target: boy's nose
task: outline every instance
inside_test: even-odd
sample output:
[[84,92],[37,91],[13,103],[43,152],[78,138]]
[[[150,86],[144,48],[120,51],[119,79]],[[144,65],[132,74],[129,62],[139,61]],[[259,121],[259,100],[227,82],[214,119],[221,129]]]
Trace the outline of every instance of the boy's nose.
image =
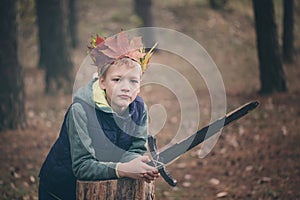
[[121,86],[121,90],[125,92],[129,92],[130,90],[130,86],[128,82],[126,81],[125,80]]

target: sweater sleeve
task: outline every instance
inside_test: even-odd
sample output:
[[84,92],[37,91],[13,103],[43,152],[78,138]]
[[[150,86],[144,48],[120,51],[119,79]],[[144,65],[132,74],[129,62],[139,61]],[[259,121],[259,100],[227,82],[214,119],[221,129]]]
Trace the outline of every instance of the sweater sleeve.
[[133,159],[146,153],[147,149],[146,146],[148,131],[148,116],[146,108],[146,106],[141,119],[141,123],[138,127],[137,129],[137,133],[134,135],[136,136],[133,141],[132,144],[128,150],[122,155],[121,162],[128,162]]
[[101,162],[96,159],[95,152],[94,148],[92,146],[92,142],[89,136],[87,126],[87,117],[85,112],[83,108],[79,103],[74,103],[70,109],[67,120],[68,124],[68,133],[70,144],[70,148],[72,163],[72,168],[75,176],[80,180],[96,180],[113,179],[117,178],[116,171],[116,163],[112,162]]

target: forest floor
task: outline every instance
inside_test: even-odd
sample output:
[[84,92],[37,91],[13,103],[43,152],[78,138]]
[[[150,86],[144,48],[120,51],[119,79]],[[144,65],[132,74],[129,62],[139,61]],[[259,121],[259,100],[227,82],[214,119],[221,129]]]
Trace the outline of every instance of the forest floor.
[[[206,1],[194,0],[187,1],[170,0],[155,3],[153,9],[155,25],[159,27],[164,27],[174,29],[190,36],[200,43],[208,52],[218,67],[224,81],[228,111],[252,100],[257,100],[261,103],[257,109],[242,119],[225,128],[211,152],[202,159],[199,155],[200,146],[178,159],[167,167],[170,172],[178,181],[178,186],[171,188],[160,177],[156,182],[156,199],[300,199],[299,187],[300,183],[300,134],[299,130],[300,118],[300,87],[298,83],[300,75],[300,56],[299,26],[295,28],[296,59],[294,64],[284,65],[285,74],[288,88],[288,92],[261,96],[257,92],[259,88],[259,77],[256,50],[254,25],[251,2],[231,1],[224,9],[217,11],[211,10]],[[43,94],[44,84],[43,71],[36,68],[37,54],[35,18],[28,14],[23,19],[20,28],[21,33],[20,57],[25,73],[27,128],[23,130],[8,131],[0,133],[0,199],[10,200],[19,199],[26,200],[37,199],[38,177],[39,170],[51,146],[57,137],[66,110],[70,104],[72,99],[71,95],[47,95]],[[80,1],[79,38],[81,42],[79,47],[72,52],[73,63],[77,68],[86,55],[85,47],[91,32],[98,32],[108,34],[117,33],[121,28],[128,29],[135,27],[138,22],[132,12],[130,5],[131,1],[119,0],[115,2],[107,1],[95,1]],[[166,112],[167,116],[163,129],[157,134],[159,148],[168,142],[177,130],[181,112],[174,91],[169,91],[165,88],[153,86],[152,88],[142,88],[141,94],[148,105],[161,104]],[[167,64],[177,70],[185,76],[192,86],[199,102],[201,117],[200,127],[209,122],[210,98],[205,86],[198,84],[198,80],[190,66],[177,57],[164,52],[159,52],[152,57],[155,62]],[[280,5],[276,4],[278,27],[281,34]],[[187,126],[184,131],[190,131]]]

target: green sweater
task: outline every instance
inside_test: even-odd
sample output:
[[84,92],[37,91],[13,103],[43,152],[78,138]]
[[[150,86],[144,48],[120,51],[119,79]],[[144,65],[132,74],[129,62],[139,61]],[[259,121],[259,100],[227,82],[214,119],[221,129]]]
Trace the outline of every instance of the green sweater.
[[[67,126],[70,143],[70,147],[73,171],[77,179],[84,180],[101,180],[118,178],[117,170],[117,164],[120,162],[127,162],[145,153],[146,152],[147,128],[147,110],[144,103],[144,111],[141,117],[141,123],[134,135],[136,139],[134,140],[128,150],[123,153],[120,160],[117,162],[104,162],[97,158],[95,150],[92,144],[92,140],[89,135],[87,126],[88,122],[87,116],[84,109],[81,104],[75,102],[70,109],[67,118]],[[113,114],[113,111],[106,100],[104,91],[100,89],[97,79],[95,79],[86,86],[78,90],[73,98],[78,98],[84,101],[88,104],[103,112]],[[114,153],[109,148],[102,150],[104,154]]]

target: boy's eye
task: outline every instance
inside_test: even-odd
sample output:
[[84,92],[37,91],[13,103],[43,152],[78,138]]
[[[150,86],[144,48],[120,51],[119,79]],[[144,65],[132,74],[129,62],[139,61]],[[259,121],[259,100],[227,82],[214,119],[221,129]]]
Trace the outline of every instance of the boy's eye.
[[131,80],[132,83],[138,83],[138,80]]
[[112,81],[115,82],[119,82],[120,80],[120,78],[113,78]]

